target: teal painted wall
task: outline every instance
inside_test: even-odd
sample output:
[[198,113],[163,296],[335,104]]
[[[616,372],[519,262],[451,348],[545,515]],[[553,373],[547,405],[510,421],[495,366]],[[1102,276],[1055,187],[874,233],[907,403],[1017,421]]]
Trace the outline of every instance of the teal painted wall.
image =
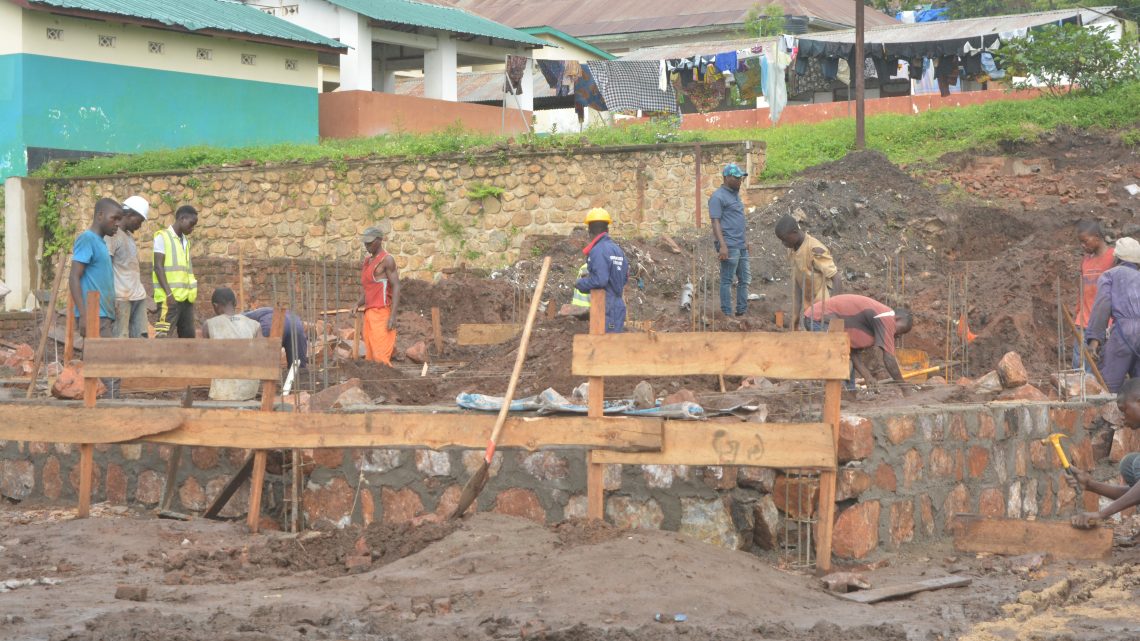
[[26,155],[23,140],[23,88],[24,84],[22,63],[23,55],[1,55],[0,60],[0,180],[12,176],[21,176],[26,174]]
[[[0,112],[1,124],[22,123],[22,146],[70,150],[126,153],[198,145],[224,146],[229,147],[282,142],[316,142],[318,138],[318,98],[316,88],[247,81],[25,54],[5,57],[14,59],[11,72],[0,66],[0,87],[8,84],[7,73],[12,73],[12,86],[22,87],[22,107],[13,112]],[[0,177],[23,174],[13,165],[12,169],[0,168]]]

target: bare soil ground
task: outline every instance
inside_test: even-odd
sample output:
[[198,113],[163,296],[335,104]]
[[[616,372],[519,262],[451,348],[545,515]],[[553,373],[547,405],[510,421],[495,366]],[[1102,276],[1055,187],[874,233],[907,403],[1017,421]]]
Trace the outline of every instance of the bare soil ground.
[[[249,536],[239,525],[204,521],[176,522],[96,507],[96,518],[78,521],[61,511],[23,509],[0,512],[0,580],[49,579],[46,584],[22,586],[0,595],[0,637],[7,640],[140,641],[344,639],[409,641],[430,640],[535,639],[574,641],[682,639],[747,639],[891,641],[967,638],[978,641],[1025,639],[1123,640],[1138,638],[1139,552],[1129,547],[1118,551],[1111,564],[1047,563],[1028,572],[1004,558],[960,556],[944,545],[899,553],[874,567],[854,567],[878,587],[956,573],[973,577],[972,585],[871,605],[854,604],[823,591],[815,577],[748,554],[704,545],[672,532],[627,531],[575,522],[547,528],[516,518],[482,513],[453,525],[393,526],[374,524],[366,530]],[[349,571],[344,562],[364,545],[374,558],[370,568]],[[145,602],[114,598],[120,586],[146,589]],[[656,614],[687,617],[684,623],[657,623]]]

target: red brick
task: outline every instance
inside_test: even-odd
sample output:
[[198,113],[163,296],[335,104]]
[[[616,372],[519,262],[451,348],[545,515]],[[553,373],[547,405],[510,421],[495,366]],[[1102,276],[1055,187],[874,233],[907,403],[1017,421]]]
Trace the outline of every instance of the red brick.
[[161,476],[154,470],[145,470],[138,475],[136,487],[135,496],[136,501],[145,505],[153,505],[160,502],[163,488],[163,481]]
[[382,521],[386,523],[403,523],[411,520],[424,512],[424,508],[421,497],[411,488],[404,488],[397,491],[384,486],[381,490]]
[[546,514],[534,492],[521,488],[511,488],[499,493],[495,501],[494,512],[529,519],[541,524],[546,524]]
[[996,436],[996,426],[995,421],[992,415],[988,413],[979,413],[978,418],[979,426],[978,433],[978,437],[983,440],[993,440]]
[[999,361],[997,368],[998,373],[1003,385],[1006,389],[1011,389],[1026,385],[1028,382],[1028,375],[1019,353],[1010,351],[1006,353]]
[[833,532],[833,553],[840,557],[856,559],[865,557],[878,546],[878,527],[881,508],[878,501],[870,501],[852,506],[838,515]]
[[973,446],[968,450],[967,463],[970,477],[975,478],[979,478],[983,476],[989,464],[989,449],[979,446]]
[[127,502],[127,478],[122,468],[118,465],[110,462],[107,466],[105,485],[107,501],[113,504],[125,505]]
[[204,510],[208,504],[206,495],[204,489],[195,477],[189,477],[182,485],[178,492],[180,503],[185,510],[194,511]]
[[892,546],[897,547],[904,543],[911,542],[914,538],[915,529],[914,510],[914,502],[908,498],[894,503],[890,506],[890,540]]
[[965,485],[959,483],[948,495],[943,504],[943,531],[949,531],[949,528],[955,516],[960,513],[969,512],[969,492]]
[[913,416],[907,415],[902,415],[898,416],[893,416],[886,419],[886,436],[891,443],[896,445],[904,441],[913,437],[915,433],[915,424]]
[[859,497],[864,492],[870,488],[871,484],[871,477],[865,472],[859,469],[844,468],[839,470],[837,477],[836,501],[841,501]]
[[191,450],[191,460],[196,467],[201,470],[210,470],[218,465],[219,454],[217,448],[205,447],[193,447]]
[[922,456],[917,450],[912,448],[904,455],[903,464],[903,487],[907,489],[911,488],[922,476],[923,466]]
[[874,447],[873,424],[869,419],[857,416],[843,415],[840,421],[839,432],[838,458],[840,463],[865,459],[871,455]]
[[923,532],[926,536],[932,536],[935,531],[935,524],[933,502],[931,498],[924,494],[919,497],[919,503],[921,520],[921,524]]
[[800,519],[809,518],[816,513],[818,507],[819,491],[819,484],[817,479],[777,475],[771,495],[778,509],[792,519]]
[[363,523],[366,527],[374,522],[375,512],[375,499],[371,490],[365,488],[360,491],[360,503]]
[[1073,434],[1076,429],[1078,414],[1077,410],[1055,407],[1049,410],[1051,422],[1067,434]]
[[45,462],[41,470],[42,478],[42,492],[45,498],[55,500],[60,498],[62,490],[62,482],[59,458],[51,455]]
[[952,437],[964,442],[968,441],[969,437],[967,429],[964,415],[956,412],[949,415],[949,430]]
[[978,512],[981,516],[999,518],[1004,516],[1005,508],[1005,502],[1003,494],[1001,490],[997,488],[986,488],[980,493],[979,500]]
[[352,509],[354,494],[354,488],[341,477],[336,477],[323,486],[307,489],[303,492],[301,497],[302,509],[307,521],[310,525],[322,522],[338,527],[344,527],[350,524],[352,520]]
[[936,478],[949,479],[954,477],[954,460],[951,454],[941,447],[936,446],[932,450],[929,456],[929,464],[930,474]]
[[873,479],[875,487],[886,491],[893,492],[897,490],[897,479],[894,469],[888,464],[884,463],[879,465],[876,469],[873,475]]

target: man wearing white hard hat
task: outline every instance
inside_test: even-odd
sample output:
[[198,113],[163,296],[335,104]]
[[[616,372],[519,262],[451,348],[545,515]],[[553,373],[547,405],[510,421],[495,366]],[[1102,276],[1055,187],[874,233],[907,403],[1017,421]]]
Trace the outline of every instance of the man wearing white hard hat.
[[[1097,290],[1086,334],[1086,338],[1092,358],[1101,362],[1100,371],[1109,391],[1117,394],[1126,378],[1140,378],[1140,242],[1130,237],[1122,237],[1115,242],[1114,251],[1116,266],[1103,273],[1097,281]],[[1107,324],[1110,317],[1113,321],[1113,330],[1106,340]]]
[[116,234],[105,239],[112,258],[116,299],[116,317],[113,328],[113,336],[117,338],[136,338],[145,336],[147,332],[146,300],[148,295],[142,284],[138,250],[133,235],[149,217],[149,202],[144,198],[135,194],[122,202],[123,215]]

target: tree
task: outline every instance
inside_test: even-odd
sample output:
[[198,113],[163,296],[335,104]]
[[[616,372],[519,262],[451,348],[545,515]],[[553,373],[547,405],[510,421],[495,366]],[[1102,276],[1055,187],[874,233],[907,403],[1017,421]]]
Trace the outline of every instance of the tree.
[[747,35],[754,38],[777,36],[783,34],[785,27],[784,7],[774,1],[766,5],[754,4],[745,15],[744,28]]
[[1140,80],[1140,57],[1134,37],[1117,42],[1110,38],[1107,29],[1088,28],[1070,24],[1060,26],[1052,25],[1033,30],[1027,37],[1014,39],[1004,43],[997,53],[998,63],[1014,75],[1027,78],[1013,84],[1016,89],[1042,84],[1054,95],[1075,90],[1086,93],[1097,94],[1124,82]]

